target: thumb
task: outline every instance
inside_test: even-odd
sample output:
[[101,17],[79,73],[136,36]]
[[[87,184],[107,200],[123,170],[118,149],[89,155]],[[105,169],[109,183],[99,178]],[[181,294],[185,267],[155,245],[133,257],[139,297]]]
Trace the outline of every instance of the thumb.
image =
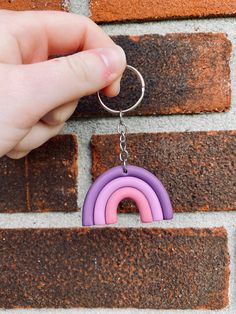
[[126,65],[126,59],[124,51],[118,45],[114,47],[95,49],[80,52],[69,56],[57,58],[42,62],[26,65],[20,65],[20,72],[21,84],[25,85],[25,89],[23,85],[24,94],[21,93],[21,104],[26,107],[25,110],[29,111],[33,111],[34,115],[40,118],[50,111],[63,104],[73,101],[102,89],[111,84],[112,82],[121,77]]

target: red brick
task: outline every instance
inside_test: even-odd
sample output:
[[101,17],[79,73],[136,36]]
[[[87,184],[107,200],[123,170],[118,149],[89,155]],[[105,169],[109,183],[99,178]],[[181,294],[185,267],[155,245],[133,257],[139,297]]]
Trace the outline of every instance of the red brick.
[[[160,133],[134,134],[127,134],[127,143],[130,156],[130,164],[134,164],[145,168],[151,171],[162,181],[170,195],[175,212],[196,211],[223,211],[236,210],[236,196],[235,192],[236,180],[236,131],[213,131],[209,132]],[[118,156],[119,154],[119,138],[115,135],[93,135],[92,140],[92,157],[93,161],[92,172],[94,178],[109,168],[120,163]],[[121,211],[136,211],[136,208],[130,203],[124,202]]]
[[128,1],[124,0],[91,0],[90,3],[91,16],[94,21],[99,22],[110,22],[136,20],[154,20],[177,19],[183,18],[204,17],[229,16],[236,16],[236,4],[235,0],[227,0],[223,1],[219,0],[169,0],[165,1],[159,0],[132,0]]
[[0,9],[17,10],[66,10],[68,9],[66,5],[64,0],[14,0],[0,0]]
[[[132,65],[138,69],[143,76],[146,83],[146,89],[145,96],[141,105],[135,110],[130,112],[130,115],[151,115],[206,112],[218,111],[226,111],[230,108],[231,98],[230,69],[229,63],[231,51],[231,43],[224,34],[220,33],[215,34],[211,33],[195,33],[191,34],[187,33],[176,33],[163,36],[157,35],[131,36],[121,36],[113,37],[116,43],[123,47],[127,55],[128,64]],[[138,99],[141,92],[140,88],[140,84],[135,76],[132,76],[130,71],[126,71],[122,83],[120,96],[110,99],[103,98],[110,107],[123,109],[132,104]],[[73,117],[82,117],[105,116],[109,115],[99,104],[96,95],[82,98]]]
[[30,212],[53,211],[70,211],[77,210],[77,191],[76,187],[77,183],[77,143],[76,136],[72,135],[60,135],[55,137],[39,148],[33,151],[25,158],[18,160],[12,160],[7,157],[0,158],[0,212]]
[[0,288],[0,308],[19,308],[23,307],[44,308],[98,307],[115,308],[186,309],[219,309],[225,307],[228,303],[229,263],[229,256],[227,246],[227,234],[224,228],[208,229],[167,229],[97,228],[91,229],[84,228],[80,229],[30,229],[0,230]]

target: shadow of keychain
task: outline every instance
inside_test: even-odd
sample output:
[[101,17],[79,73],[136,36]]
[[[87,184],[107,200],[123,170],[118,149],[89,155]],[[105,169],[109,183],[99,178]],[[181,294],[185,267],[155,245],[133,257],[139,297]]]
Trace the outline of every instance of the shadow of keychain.
[[104,109],[113,114],[119,115],[120,118],[118,126],[118,132],[120,136],[120,160],[123,165],[114,167],[101,174],[90,187],[85,198],[82,211],[82,222],[83,226],[87,226],[113,224],[117,223],[118,218],[117,209],[120,202],[125,199],[130,199],[134,201],[139,211],[142,223],[149,223],[154,221],[169,220],[173,218],[173,210],[169,196],[164,186],[157,177],[146,169],[128,164],[128,159],[129,155],[127,150],[126,139],[127,127],[123,118],[124,114],[136,108],[141,102],[144,96],[145,90],[145,83],[143,77],[137,69],[127,64],[127,69],[133,71],[141,82],[141,95],[138,101],[130,107],[124,110],[115,110],[108,107],[102,100],[99,92],[97,93],[98,99]]

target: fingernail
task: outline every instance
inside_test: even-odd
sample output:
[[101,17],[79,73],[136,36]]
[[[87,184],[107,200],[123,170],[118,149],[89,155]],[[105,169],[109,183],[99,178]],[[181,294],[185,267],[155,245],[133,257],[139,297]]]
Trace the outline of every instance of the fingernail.
[[6,154],[9,158],[14,159],[20,159],[24,157],[28,154],[29,154],[30,151],[16,151],[12,150],[12,151]]
[[104,48],[98,49],[98,53],[106,67],[106,75],[107,75],[109,79],[117,77],[122,73],[126,64],[126,58],[124,50],[119,46],[117,44],[116,46],[107,48]]

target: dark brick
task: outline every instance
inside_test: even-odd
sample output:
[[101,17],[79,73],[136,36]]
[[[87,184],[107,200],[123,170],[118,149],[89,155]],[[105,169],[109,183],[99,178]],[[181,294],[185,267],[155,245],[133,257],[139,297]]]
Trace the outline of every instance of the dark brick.
[[[213,131],[209,132],[160,133],[152,133],[128,134],[127,138],[128,142],[127,144],[130,155],[130,164],[134,164],[145,168],[151,171],[162,181],[170,195],[174,207],[174,211],[179,212],[192,211],[223,211],[236,210],[236,196],[235,192],[236,180],[236,131]],[[94,135],[92,138],[92,151],[93,165],[92,169],[93,177],[97,176],[111,167],[119,164],[119,138],[115,135]],[[136,211],[136,208],[130,203],[124,202],[121,211]]]
[[49,1],[43,0],[0,0],[0,9],[17,10],[68,10],[68,8],[66,4],[66,1],[60,0],[47,0]]
[[12,160],[7,157],[0,158],[0,212],[30,212],[53,211],[70,211],[77,210],[77,154],[78,152],[76,135],[58,135],[39,148],[33,151],[23,159],[17,160]]
[[[146,83],[146,91],[144,99],[141,105],[135,110],[128,113],[131,115],[151,115],[207,112],[218,111],[226,111],[230,108],[231,96],[229,59],[231,51],[231,43],[224,34],[203,33],[187,34],[176,33],[164,36],[156,35],[132,36],[123,36],[113,37],[116,43],[123,47],[127,55],[128,64],[132,65],[138,69],[142,74]],[[110,107],[123,109],[132,104],[138,99],[141,92],[140,88],[140,84],[137,79],[130,71],[126,71],[122,81],[121,92],[119,96],[112,99],[103,98]],[[96,95],[92,95],[81,100],[72,118],[83,117],[106,116],[110,114],[103,110],[98,101]]]
[[219,309],[225,307],[228,303],[229,257],[227,246],[227,234],[224,228],[208,229],[135,229],[97,228],[91,229],[84,228],[80,229],[28,229],[0,230],[0,308],[19,308],[23,307],[44,308],[98,307],[119,308],[185,309]]
[[13,160],[7,157],[2,157],[0,160],[0,212],[4,212],[21,211],[26,208],[26,201],[27,197],[26,186],[26,160],[25,158],[18,160]]
[[175,19],[199,17],[233,16],[236,16],[236,1],[228,0],[223,1],[219,0],[169,0],[165,1],[155,0],[132,0],[128,1],[124,0],[91,0],[90,2],[91,18],[97,22],[133,21],[144,20],[158,20]]

